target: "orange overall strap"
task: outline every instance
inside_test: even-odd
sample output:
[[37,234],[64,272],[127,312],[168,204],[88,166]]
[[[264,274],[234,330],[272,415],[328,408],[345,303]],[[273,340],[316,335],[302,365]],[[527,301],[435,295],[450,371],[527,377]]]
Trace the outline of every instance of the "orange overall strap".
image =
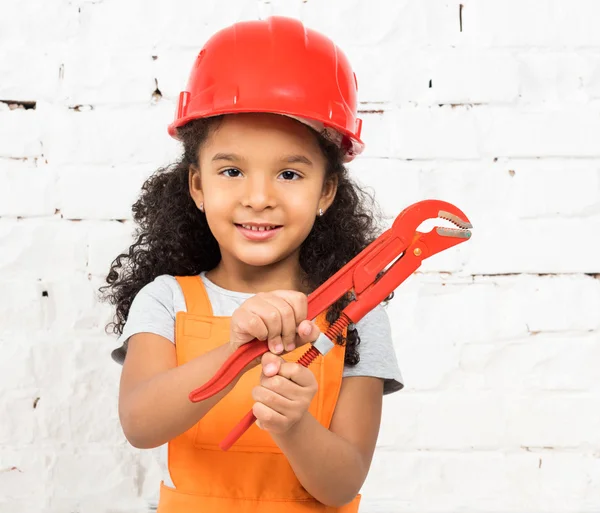
[[212,307],[206,291],[199,275],[195,275],[193,276],[177,276],[175,277],[183,292],[186,303],[187,313],[193,315],[203,315],[212,316],[213,314]]

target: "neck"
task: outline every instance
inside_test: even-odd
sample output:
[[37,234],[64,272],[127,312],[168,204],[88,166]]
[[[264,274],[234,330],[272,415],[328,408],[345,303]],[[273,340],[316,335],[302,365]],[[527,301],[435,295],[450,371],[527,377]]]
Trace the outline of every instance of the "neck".
[[216,267],[206,273],[207,278],[217,285],[225,289],[239,292],[250,293],[269,292],[275,290],[294,290],[309,293],[302,281],[301,277],[303,273],[301,269],[297,258],[291,258],[283,261],[265,266],[250,266],[239,262],[233,263],[222,259]]

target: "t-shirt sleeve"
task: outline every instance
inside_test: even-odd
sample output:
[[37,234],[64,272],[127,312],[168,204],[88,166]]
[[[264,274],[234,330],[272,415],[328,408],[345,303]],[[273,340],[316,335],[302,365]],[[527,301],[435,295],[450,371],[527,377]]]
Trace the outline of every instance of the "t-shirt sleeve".
[[147,332],[159,335],[174,343],[176,305],[174,299],[178,286],[176,280],[171,276],[161,275],[140,290],[132,302],[122,335],[118,338],[117,343],[120,347],[112,351],[111,356],[118,363],[123,364],[126,355],[128,339],[138,333]]
[[380,378],[384,380],[384,396],[403,389],[403,380],[393,345],[389,318],[384,306],[379,305],[368,313],[355,325],[361,341],[357,347],[360,357],[359,363],[354,366],[345,365],[343,377],[360,376],[367,376]]

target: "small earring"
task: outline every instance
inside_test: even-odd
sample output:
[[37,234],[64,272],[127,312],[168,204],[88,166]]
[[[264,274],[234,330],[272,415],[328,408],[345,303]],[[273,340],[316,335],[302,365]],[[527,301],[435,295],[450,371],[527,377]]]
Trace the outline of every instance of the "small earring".
[[322,209],[320,207],[319,212],[319,216],[323,216],[323,212],[324,213]]
[[202,201],[199,205],[199,207],[198,207],[201,212],[204,212],[204,205]]

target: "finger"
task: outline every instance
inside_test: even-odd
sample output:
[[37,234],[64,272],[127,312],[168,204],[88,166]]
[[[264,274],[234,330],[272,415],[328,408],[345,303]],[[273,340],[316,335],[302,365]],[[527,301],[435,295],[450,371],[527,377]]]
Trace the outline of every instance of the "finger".
[[278,375],[288,379],[301,386],[302,387],[308,387],[313,385],[316,380],[313,373],[308,369],[297,363],[291,362],[284,362],[280,367]]
[[307,318],[308,310],[308,297],[301,292],[289,290],[276,290],[270,293],[277,296],[288,302],[292,307],[295,317],[295,324],[296,326]]
[[263,374],[260,378],[260,386],[277,394],[291,401],[295,401],[304,397],[304,393],[303,387],[287,378],[280,375],[277,375],[269,377]]
[[256,338],[260,340],[266,340],[268,335],[268,331],[267,327],[260,317],[247,309],[241,308],[236,311],[231,327],[233,338],[236,338],[240,345]]
[[294,411],[294,404],[293,400],[287,398],[273,391],[262,386],[256,386],[252,391],[252,396],[253,400],[268,407],[275,412],[287,417],[290,413]]
[[256,295],[253,302],[248,304],[248,309],[253,313],[260,317],[267,328],[268,334],[266,339],[267,339],[270,351],[271,351],[277,354],[283,352],[283,345],[281,340],[282,324],[281,314],[278,309],[261,295],[260,297]]
[[281,317],[281,341],[286,351],[293,351],[295,348],[296,330],[297,324],[294,310],[292,305],[286,300],[274,294],[271,294],[266,300],[278,309]]
[[278,374],[281,365],[284,361],[282,358],[269,352],[268,352],[263,355],[261,360],[262,368],[262,372],[265,376],[269,377]]
[[253,406],[252,411],[258,422],[260,423],[261,429],[269,430],[277,427],[275,426],[285,424],[286,420],[285,416],[284,416],[260,402],[256,402]]

